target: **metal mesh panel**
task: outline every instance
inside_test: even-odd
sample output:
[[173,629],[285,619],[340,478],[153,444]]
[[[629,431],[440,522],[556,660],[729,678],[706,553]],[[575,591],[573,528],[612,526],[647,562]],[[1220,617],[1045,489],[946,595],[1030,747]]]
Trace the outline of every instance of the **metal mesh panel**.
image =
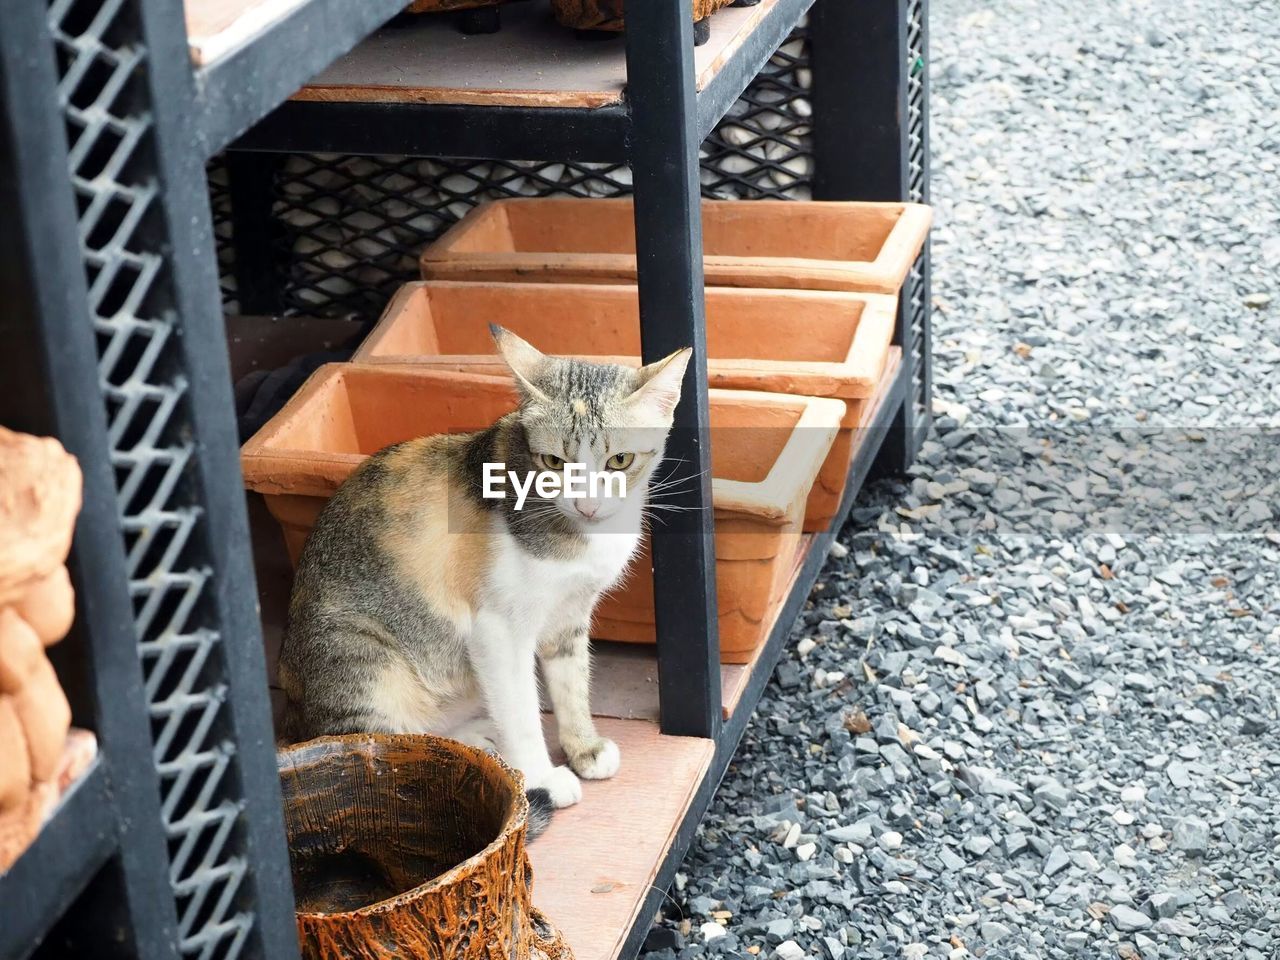
[[924,44],[924,19],[925,13],[923,0],[909,0],[907,14],[907,46],[908,50],[907,85],[908,183],[909,199],[915,202],[927,202],[927,175],[925,131],[926,62]]
[[240,312],[235,283],[232,273],[234,266],[234,256],[232,245],[231,203],[226,168],[219,162],[208,167],[208,184],[217,251],[220,287],[224,311],[229,314]]
[[589,197],[614,197],[630,192],[630,171],[627,167],[591,164],[449,161],[406,158],[295,155],[288,158],[277,177],[276,217],[281,229],[280,245],[285,313],[378,315],[396,288],[417,276],[417,258],[423,248],[480,202],[498,198],[560,194]]
[[80,239],[98,350],[100,386],[105,403],[138,644],[147,693],[182,953],[195,959],[238,957],[255,917],[239,903],[246,869],[237,822],[234,753],[223,702],[226,690],[214,653],[221,639],[213,626],[200,497],[187,466],[196,454],[177,339],[168,238],[161,209],[143,37],[136,0],[52,0],[48,18],[55,39],[72,180],[78,206]]
[[[284,312],[334,316],[377,317],[398,285],[418,277],[417,258],[422,249],[477,204],[489,199],[557,195],[607,198],[631,193],[631,171],[625,166],[580,163],[447,161],[397,157],[291,155],[278,168],[274,192],[275,268]],[[809,199],[811,183],[809,76],[805,30],[803,26],[783,45],[701,148],[703,195],[726,199],[772,197]],[[224,171],[216,160],[210,169],[225,307],[229,312],[237,307],[230,239],[229,207],[223,203]]]
[[801,27],[777,52],[705,142],[702,149],[701,182],[704,196],[725,199],[810,199],[813,162],[810,146],[810,121],[812,110],[809,98],[810,77],[805,27]]
[[[908,199],[914,202],[929,202],[928,172],[926,22],[927,13],[926,0],[909,0],[907,7],[907,129]],[[904,284],[902,295],[911,337],[910,350],[913,375],[910,399],[921,416],[927,416],[931,407],[931,385],[929,319],[930,288],[927,253],[914,266]]]

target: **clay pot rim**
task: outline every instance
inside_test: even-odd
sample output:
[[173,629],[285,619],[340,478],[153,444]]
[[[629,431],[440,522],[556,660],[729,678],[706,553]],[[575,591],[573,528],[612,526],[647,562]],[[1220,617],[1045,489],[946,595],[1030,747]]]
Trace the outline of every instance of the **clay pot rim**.
[[[780,309],[796,310],[811,302],[858,312],[857,327],[844,359],[775,360],[762,357],[717,356],[707,358],[709,383],[712,388],[758,390],[795,395],[860,399],[873,395],[879,384],[879,371],[892,334],[898,306],[898,296],[875,292],[756,288],[708,285],[704,290],[708,304],[728,310],[738,301],[768,301]],[[639,293],[635,283],[529,282],[432,279],[405,282],[390,299],[379,320],[349,360],[352,364],[409,366],[491,376],[510,377],[499,354],[399,353],[383,345],[393,329],[405,320],[422,297],[430,305],[433,292],[464,297],[470,292],[489,294],[503,292],[528,298],[598,297],[634,300]],[[590,362],[609,363],[636,368],[642,364],[639,356],[618,353],[584,354],[561,354]],[[874,361],[868,359],[869,341],[881,325],[884,329],[884,348]],[[781,389],[758,378],[785,378],[791,386]]]
[[[556,208],[580,213],[586,204],[615,210],[633,208],[634,200],[629,197],[596,198],[559,196],[555,197],[506,197],[489,200],[474,207],[423,251],[418,260],[423,268],[457,262],[462,264],[491,262],[513,267],[532,265],[531,273],[557,273],[545,266],[548,256],[560,256],[578,266],[595,262],[601,272],[636,262],[635,254],[583,251],[558,253],[530,250],[499,251],[489,250],[469,251],[456,249],[482,223],[495,216],[506,217],[512,208]],[[901,245],[916,246],[915,237],[923,238],[934,219],[931,205],[907,201],[884,201],[812,200],[803,202],[805,209],[888,215],[894,220],[876,258],[861,262],[872,265],[902,259]],[[704,253],[705,264],[720,268],[781,267],[811,269],[824,275],[841,276],[849,271],[849,261],[808,257],[711,254]],[[753,212],[774,209],[795,212],[796,200],[762,199],[749,202]],[[701,199],[702,212],[741,209],[742,200]],[[858,288],[857,292],[898,295],[898,284],[891,289]],[[457,280],[462,278],[423,273],[422,280]],[[707,286],[738,286],[742,284],[712,281]],[[614,279],[613,284],[634,282]]]
[[282,748],[277,753],[277,768],[283,771],[282,761],[308,750],[331,745],[348,748],[347,752],[358,752],[349,748],[372,744],[382,744],[435,742],[445,745],[451,753],[468,755],[473,762],[491,765],[512,781],[516,799],[511,811],[495,838],[483,848],[445,872],[393,896],[352,910],[326,912],[295,910],[297,917],[324,920],[339,917],[354,917],[376,915],[395,909],[412,900],[417,900],[437,887],[453,882],[505,846],[514,832],[525,829],[529,810],[523,775],[495,754],[448,738],[427,734],[403,734],[363,733],[318,737]]
[[[348,376],[371,379],[452,382],[479,388],[516,390],[510,377],[459,372],[409,364],[373,364],[331,363],[319,366],[282,409],[241,448],[242,479],[247,489],[265,495],[332,496],[354,469],[368,458],[369,454],[326,452],[273,445],[280,433],[316,396]],[[712,477],[713,509],[719,514],[781,524],[787,522],[797,476],[780,468],[785,462],[810,462],[816,455],[818,465],[829,450],[845,416],[846,405],[843,400],[795,394],[710,387],[708,395],[712,401],[747,404],[763,409],[786,408],[800,412],[785,449],[778,454],[767,476],[754,483]],[[300,464],[307,465],[302,477]]]

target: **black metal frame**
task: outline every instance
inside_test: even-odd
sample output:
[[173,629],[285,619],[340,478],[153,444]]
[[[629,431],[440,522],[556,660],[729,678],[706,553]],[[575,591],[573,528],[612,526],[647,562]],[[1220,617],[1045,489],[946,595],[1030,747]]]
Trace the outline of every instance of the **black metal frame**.
[[[627,40],[628,94],[624,107],[582,110],[280,103],[312,74],[395,13],[404,0],[370,0],[354,13],[342,0],[308,0],[252,41],[199,72],[189,67],[179,9],[152,0],[7,6],[0,38],[0,231],[0,331],[8,336],[0,364],[0,420],[20,429],[57,435],[82,462],[86,489],[72,563],[81,612],[75,634],[55,651],[79,721],[98,732],[103,753],[26,855],[0,881],[0,956],[26,957],[43,938],[50,957],[93,942],[92,956],[296,956],[293,913],[223,335],[204,161],[238,137],[230,162],[240,286],[251,300],[273,296],[251,264],[269,253],[265,187],[275,160],[262,151],[335,151],[510,159],[536,157],[630,163],[634,181],[643,353],[649,361],[688,344],[696,351],[670,452],[687,476],[681,512],[654,545],[661,725],[665,733],[715,738],[716,756],[663,862],[623,954],[633,955],[744,730],[841,522],[869,471],[902,472],[928,427],[928,254],[921,257],[904,293],[897,335],[905,360],[877,422],[858,450],[838,522],[814,544],[736,709],[722,722],[711,521],[698,147],[814,0],[780,0],[705,90],[694,89],[689,0],[635,5]],[[926,0],[817,0],[812,13],[815,194],[818,198],[927,199],[927,70]],[[97,57],[124,94],[86,100],[68,76]],[[110,242],[101,243],[103,209],[116,200],[126,208]],[[180,600],[157,617],[156,593],[181,587]],[[108,279],[136,288],[137,296],[107,296]]]
[[643,360],[650,363],[690,345],[694,353],[668,445],[675,476],[683,477],[670,502],[681,509],[652,541],[661,727],[672,735],[715,737],[720,721],[719,641],[716,596],[709,434],[699,161],[698,104],[694,89],[692,20],[688,3],[634,4],[628,10],[627,53],[632,132],[629,157],[633,176],[639,300]]
[[[901,0],[895,3],[865,5],[818,3],[812,18],[812,49],[815,171],[814,200],[929,201],[927,26],[927,0]],[[904,360],[911,372],[912,386],[874,475],[900,474],[913,462],[931,422],[929,250],[928,245],[906,282],[900,298],[895,342],[903,348]],[[848,83],[851,61],[871,84]]]
[[79,612],[75,634],[55,650],[77,719],[99,735],[100,759],[28,851],[0,881],[0,955],[21,958],[43,944],[46,954],[152,958],[216,956],[278,958],[297,954],[293,906],[244,501],[203,163],[183,129],[197,99],[179,7],[142,0],[114,0],[83,6],[58,1],[6,6],[0,40],[3,236],[6,349],[0,359],[4,423],[57,436],[81,462],[85,490],[72,560]]

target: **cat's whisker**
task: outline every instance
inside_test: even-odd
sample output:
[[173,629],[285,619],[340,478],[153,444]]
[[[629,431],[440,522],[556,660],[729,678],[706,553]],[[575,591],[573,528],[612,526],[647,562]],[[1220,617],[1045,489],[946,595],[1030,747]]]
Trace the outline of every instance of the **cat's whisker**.
[[667,476],[651,484],[650,489],[660,489],[664,487],[694,479],[699,479],[708,472],[705,470],[701,470],[693,474],[682,474],[678,476]]
[[674,492],[680,492],[684,484],[695,482],[703,477],[705,471],[698,474],[662,481],[649,487],[648,492],[649,496],[664,495]]
[[[686,493],[690,490],[694,489],[694,484],[698,477],[687,477],[687,480],[678,480],[673,483],[665,484],[649,490],[650,497],[667,497],[673,493]],[[686,482],[691,485],[685,486]]]

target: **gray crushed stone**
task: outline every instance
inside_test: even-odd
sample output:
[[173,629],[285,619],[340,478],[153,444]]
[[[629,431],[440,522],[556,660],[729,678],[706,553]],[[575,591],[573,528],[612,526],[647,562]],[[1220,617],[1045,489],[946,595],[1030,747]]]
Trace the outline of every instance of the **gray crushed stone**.
[[702,957],[820,958],[1172,958],[1270,960],[1280,954],[1280,528],[1276,433],[1280,414],[1280,20],[1267,0],[1116,0],[1112,2],[933,0],[935,431],[908,478],[868,487],[826,568],[649,940],[648,960]]

